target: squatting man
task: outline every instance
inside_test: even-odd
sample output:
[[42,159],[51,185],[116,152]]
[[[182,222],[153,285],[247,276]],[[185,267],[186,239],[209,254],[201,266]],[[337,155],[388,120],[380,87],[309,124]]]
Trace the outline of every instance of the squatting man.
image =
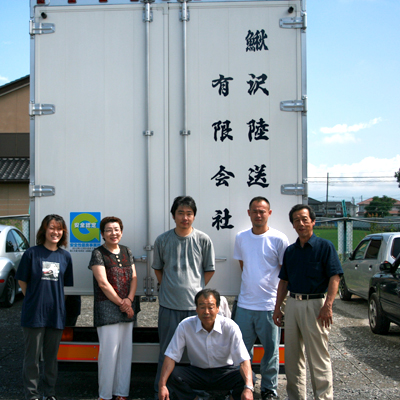
[[[201,400],[194,390],[231,390],[230,399],[252,400],[254,388],[253,384],[254,376],[252,372],[249,354],[242,339],[240,329],[234,321],[218,314],[220,303],[220,295],[215,289],[203,289],[195,295],[196,315],[186,318],[179,324],[171,341],[166,351],[159,382],[158,395],[159,400],[170,400],[170,390],[178,400]],[[190,364],[189,366],[175,366],[180,360],[186,346]]]

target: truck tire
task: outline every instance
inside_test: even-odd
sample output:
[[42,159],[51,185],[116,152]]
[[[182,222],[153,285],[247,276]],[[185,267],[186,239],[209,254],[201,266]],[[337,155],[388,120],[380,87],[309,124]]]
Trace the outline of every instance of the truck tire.
[[370,296],[369,301],[368,311],[369,321],[370,327],[373,333],[378,334],[385,335],[388,333],[390,326],[390,322],[384,314],[378,297],[376,293],[374,293]]
[[344,279],[344,276],[342,275],[340,280],[339,287],[339,293],[340,299],[344,301],[348,301],[351,300],[352,294],[353,293],[349,292]]
[[13,275],[10,273],[7,278],[6,283],[4,290],[3,297],[4,301],[0,304],[4,307],[10,307],[14,304],[16,293],[16,283]]

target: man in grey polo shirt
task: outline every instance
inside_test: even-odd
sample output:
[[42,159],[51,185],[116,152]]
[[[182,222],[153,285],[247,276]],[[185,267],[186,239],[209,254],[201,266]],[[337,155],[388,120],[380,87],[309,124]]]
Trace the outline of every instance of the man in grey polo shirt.
[[171,211],[176,227],[164,233],[157,238],[154,245],[154,259],[152,267],[155,271],[156,276],[160,285],[159,296],[159,311],[158,326],[160,350],[157,373],[154,384],[154,389],[157,395],[158,384],[165,351],[179,323],[185,318],[196,314],[196,308],[193,300],[197,292],[205,287],[215,272],[215,258],[213,245],[209,237],[204,233],[192,227],[197,210],[195,201],[190,196],[180,196],[174,199]]
[[[178,400],[186,400],[201,399],[194,390],[204,389],[209,390],[232,390],[230,399],[239,400],[252,400],[254,388],[250,359],[239,328],[234,321],[218,314],[220,302],[220,295],[216,290],[205,289],[196,294],[195,300],[197,316],[188,317],[180,323],[165,353],[165,357],[159,382],[159,400],[169,400],[169,386]],[[176,362],[180,361],[186,346],[191,366],[175,366]],[[240,364],[240,369],[236,368]]]

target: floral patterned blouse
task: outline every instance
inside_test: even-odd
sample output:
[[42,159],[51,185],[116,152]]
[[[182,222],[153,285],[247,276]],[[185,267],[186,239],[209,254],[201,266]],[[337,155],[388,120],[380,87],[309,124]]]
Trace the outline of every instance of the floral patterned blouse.
[[[95,265],[105,266],[107,278],[109,282],[120,298],[127,298],[129,293],[132,276],[132,266],[134,262],[133,256],[130,249],[125,246],[119,245],[120,250],[119,254],[112,253],[103,246],[101,246],[93,250],[91,259],[88,268],[91,269]],[[94,326],[97,327],[124,322],[131,322],[135,319],[129,319],[126,313],[121,312],[118,305],[109,300],[100,288],[96,279],[93,277],[94,295]]]

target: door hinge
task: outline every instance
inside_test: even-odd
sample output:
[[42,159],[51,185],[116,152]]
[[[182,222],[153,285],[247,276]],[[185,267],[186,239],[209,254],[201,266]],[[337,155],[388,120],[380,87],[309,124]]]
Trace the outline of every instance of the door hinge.
[[281,101],[280,104],[280,109],[281,111],[292,112],[307,112],[307,108],[308,104],[307,100],[307,96],[303,96],[301,100],[293,100]]
[[306,193],[306,185],[304,184],[300,184],[296,183],[298,184],[285,184],[281,185],[281,194],[288,195],[305,195]]
[[30,184],[29,189],[29,197],[39,197],[54,196],[55,194],[55,188],[54,186],[44,185],[36,185]]
[[49,104],[42,104],[30,103],[29,106],[29,114],[30,116],[39,115],[47,115],[54,114],[55,112],[55,105]]
[[288,18],[281,18],[279,22],[279,24],[281,28],[290,29],[304,29],[304,31],[307,27],[307,16],[306,12],[302,12],[300,17]]
[[55,24],[51,23],[42,23],[44,22],[35,23],[34,20],[30,20],[30,35],[55,33]]
[[143,13],[143,22],[153,22],[153,14],[152,10],[144,10]]
[[145,296],[145,298],[142,298],[142,300],[150,302],[152,302],[156,301],[155,292],[154,279],[150,276],[146,276],[148,277],[144,277],[143,281],[143,285]]

